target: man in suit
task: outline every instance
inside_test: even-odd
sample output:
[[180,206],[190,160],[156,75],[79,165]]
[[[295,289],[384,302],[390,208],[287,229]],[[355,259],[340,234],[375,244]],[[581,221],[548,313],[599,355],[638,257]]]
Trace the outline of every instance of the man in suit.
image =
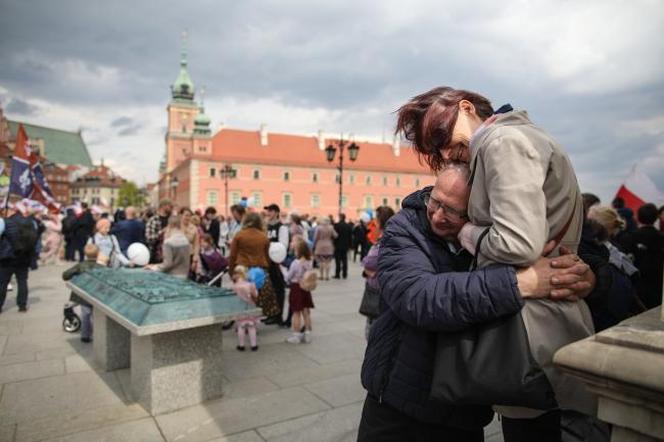
[[345,279],[347,278],[348,270],[348,253],[352,245],[352,238],[353,234],[351,225],[346,222],[346,217],[343,213],[339,215],[339,222],[335,223],[333,227],[337,234],[337,238],[334,241],[335,274],[332,278],[339,279],[341,275]]

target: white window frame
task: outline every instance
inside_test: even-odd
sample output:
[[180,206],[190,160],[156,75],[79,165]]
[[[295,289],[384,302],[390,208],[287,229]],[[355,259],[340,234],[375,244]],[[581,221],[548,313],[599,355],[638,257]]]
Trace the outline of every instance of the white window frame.
[[311,194],[310,203],[311,201],[311,207],[314,208],[319,208],[321,205],[321,198],[320,194],[316,193],[315,194]]
[[292,193],[288,192],[286,192],[282,194],[282,199],[283,207],[288,209],[292,208],[293,201],[293,197]]

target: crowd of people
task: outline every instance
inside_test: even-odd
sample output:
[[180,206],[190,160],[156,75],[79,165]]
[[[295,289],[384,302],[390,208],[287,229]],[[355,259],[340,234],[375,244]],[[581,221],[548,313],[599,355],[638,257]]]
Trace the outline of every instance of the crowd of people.
[[[348,278],[348,255],[355,250],[354,259],[363,259],[376,239],[377,220],[360,219],[358,223],[346,222],[346,215],[315,217],[293,213],[283,217],[279,206],[274,203],[257,210],[238,204],[231,207],[229,218],[219,215],[213,206],[197,213],[186,207],[177,207],[169,200],[163,199],[154,211],[127,207],[112,214],[93,210],[82,202],[78,211],[68,207],[60,216],[33,210],[19,203],[10,207],[3,238],[6,257],[2,259],[2,302],[8,290],[13,290],[9,280],[15,275],[18,287],[17,303],[21,312],[28,311],[28,271],[42,265],[76,263],[62,275],[66,280],[97,265],[114,268],[138,266],[129,253],[131,244],[144,244],[149,252],[149,264],[144,266],[145,270],[157,271],[199,283],[220,285],[224,274],[229,273],[233,289],[246,300],[259,306],[263,323],[292,329],[292,334],[285,341],[291,343],[310,343],[312,330],[310,310],[315,307],[305,279],[317,274],[316,281]],[[83,324],[81,338],[85,343],[92,340],[89,304],[72,293],[72,302],[81,305]],[[244,317],[237,321],[238,349],[244,349],[244,334],[249,333],[252,350],[256,350],[253,322]],[[260,268],[267,276],[256,291],[255,300],[247,289],[247,269]],[[275,260],[270,251],[272,244],[280,244],[284,257]],[[17,239],[15,226],[21,227]]]

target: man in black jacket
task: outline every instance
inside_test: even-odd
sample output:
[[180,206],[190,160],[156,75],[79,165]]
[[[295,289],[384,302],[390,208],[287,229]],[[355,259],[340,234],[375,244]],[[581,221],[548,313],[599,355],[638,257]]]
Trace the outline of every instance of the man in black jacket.
[[35,257],[35,247],[38,237],[37,229],[31,218],[23,216],[19,211],[10,210],[9,215],[5,220],[5,229],[0,240],[0,313],[4,304],[9,283],[12,275],[16,276],[18,288],[16,303],[20,312],[27,312],[28,288],[28,275],[31,262]]
[[87,203],[84,202],[80,204],[83,211],[74,224],[73,233],[75,248],[78,253],[78,259],[81,263],[84,259],[84,248],[89,238],[93,235],[95,227],[95,221]]
[[351,225],[347,223],[345,214],[341,213],[339,216],[339,222],[334,224],[334,229],[338,235],[334,240],[335,275],[332,278],[339,279],[341,275],[343,279],[347,279],[348,269],[348,253],[352,245],[353,238]]
[[371,328],[361,375],[362,383],[368,392],[359,429],[358,441],[443,441],[483,441],[483,427],[491,421],[493,413],[489,406],[458,406],[446,404],[430,399],[437,333],[461,330],[519,312],[524,303],[522,297],[548,297],[552,289],[550,282],[554,275],[569,284],[565,290],[570,293],[590,287],[583,278],[589,267],[570,256],[554,258],[560,263],[571,268],[556,270],[551,267],[552,259],[542,258],[530,268],[518,270],[509,265],[495,265],[469,273],[470,255],[459,247],[456,237],[467,218],[468,177],[467,169],[451,168],[441,171],[435,185],[409,195],[404,201],[402,210],[388,221],[381,240],[378,276],[381,294],[381,312]]
[[640,273],[640,279],[637,285],[638,296],[647,308],[653,308],[661,304],[662,300],[664,257],[664,235],[653,226],[658,217],[658,211],[656,205],[648,203],[640,207],[637,212],[638,228],[634,231],[625,235],[622,242],[625,253],[634,256],[634,262]]

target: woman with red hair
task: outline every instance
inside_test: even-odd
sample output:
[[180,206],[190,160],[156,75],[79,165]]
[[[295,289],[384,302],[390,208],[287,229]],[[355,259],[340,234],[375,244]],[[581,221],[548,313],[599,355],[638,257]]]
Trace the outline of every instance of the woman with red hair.
[[[439,171],[446,163],[457,162],[469,163],[471,170],[470,182],[471,186],[467,212],[468,219],[458,236],[459,243],[473,255],[479,268],[498,263],[522,267],[530,266],[539,258],[547,244],[555,243],[557,254],[559,244],[575,253],[580,240],[583,217],[583,203],[572,164],[561,146],[548,134],[530,121],[526,112],[506,105],[495,111],[487,98],[473,92],[445,87],[439,87],[415,97],[399,109],[396,131],[410,141],[420,157],[433,171]],[[526,300],[521,313],[526,327],[532,354],[553,386],[560,409],[552,410],[536,410],[517,407],[495,407],[501,415],[505,441],[535,440],[544,441],[560,441],[561,409],[573,410],[592,416],[596,413],[594,400],[581,385],[555,368],[552,361],[554,352],[564,345],[589,336],[594,332],[590,313],[584,301],[564,302],[554,299]],[[588,277],[594,284],[594,276],[588,271]]]

